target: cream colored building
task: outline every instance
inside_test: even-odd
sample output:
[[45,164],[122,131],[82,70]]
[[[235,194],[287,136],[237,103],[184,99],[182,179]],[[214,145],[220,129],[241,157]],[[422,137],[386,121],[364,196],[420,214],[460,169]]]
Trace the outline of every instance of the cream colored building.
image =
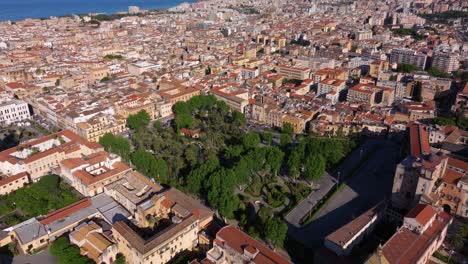
[[13,123],[30,119],[30,114],[28,106],[25,102],[18,100],[2,100],[0,97],[0,125],[9,125]]
[[25,172],[22,172],[15,175],[3,177],[0,181],[0,195],[5,195],[23,187],[29,183],[30,183],[29,175]]
[[341,91],[345,89],[345,81],[341,80],[326,78],[328,79],[323,80],[318,83],[317,95],[327,94],[332,91],[333,91],[339,94]]
[[100,81],[104,78],[109,76],[110,74],[110,69],[106,66],[102,66],[100,67],[96,67],[90,68],[89,73],[89,77],[88,75],[89,80],[91,83],[95,83]]
[[363,103],[367,104],[371,106],[378,105],[387,106],[391,106],[394,101],[394,90],[389,88],[376,86],[372,84],[364,83],[360,83],[348,89],[347,101],[351,103]]
[[233,110],[240,111],[238,112],[244,113],[246,107],[249,103],[249,94],[247,90],[234,86],[222,86],[211,89],[211,93],[219,100],[223,101]]
[[79,157],[83,155],[88,155],[103,150],[102,146],[98,145],[97,143],[89,142],[81,138],[77,135],[68,130],[66,130],[40,138],[0,152],[0,172],[7,175],[14,175],[23,172],[27,172],[30,176],[33,182],[38,181],[39,178],[50,173],[52,168],[57,167],[62,160],[75,157]]
[[124,175],[132,170],[129,166],[121,162],[121,157],[102,151],[85,156],[62,160],[59,164],[60,168],[58,172],[62,178],[84,196],[90,197],[104,192],[104,186],[112,183],[124,177]]
[[282,66],[278,66],[277,70],[278,74],[285,76],[285,78],[289,79],[302,80],[309,79],[310,75],[310,68],[293,67],[284,65],[280,65]]
[[125,119],[121,118],[117,118],[102,114],[98,114],[85,122],[80,122],[76,124],[76,130],[77,134],[88,141],[93,142],[99,142],[99,140],[104,134],[109,133],[116,135],[120,134],[126,131],[126,123]]
[[[130,211],[136,221],[119,221],[113,225],[113,235],[120,251],[126,258],[127,263],[166,263],[181,251],[194,249],[198,244],[199,232],[212,221],[213,212],[192,198],[175,189],[165,190],[158,184],[150,180],[137,172],[126,173],[124,178],[105,187],[104,191]],[[157,226],[158,230],[143,237],[141,229],[149,230]]]
[[135,95],[132,95],[122,100],[114,103],[115,112],[121,118],[126,120],[129,115],[134,115],[142,110],[146,111],[149,115],[152,120],[155,116],[155,109],[154,104],[150,99],[141,98]]
[[167,89],[157,91],[157,95],[158,94],[167,102],[173,105],[174,104],[178,102],[185,102],[189,100],[193,97],[201,94],[200,90],[195,88],[183,86],[181,85],[176,85],[175,87]]
[[110,238],[103,233],[103,228],[93,221],[89,221],[81,224],[75,228],[75,230],[69,234],[69,239],[71,243],[79,247],[81,255],[83,255],[91,259],[96,263],[113,263],[115,260],[118,253],[118,249],[116,244],[112,242],[111,238]]

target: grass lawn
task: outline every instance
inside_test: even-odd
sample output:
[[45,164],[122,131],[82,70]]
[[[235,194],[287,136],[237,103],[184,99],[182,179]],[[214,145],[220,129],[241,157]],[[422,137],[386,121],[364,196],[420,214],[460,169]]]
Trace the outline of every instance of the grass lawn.
[[64,207],[79,200],[79,198],[72,192],[71,187],[63,182],[59,176],[53,175],[48,175],[43,177],[37,182],[23,188],[17,190],[5,196],[0,197],[0,214],[2,217],[0,221],[4,222],[9,225],[17,224],[23,221],[36,216],[46,214],[50,211]]

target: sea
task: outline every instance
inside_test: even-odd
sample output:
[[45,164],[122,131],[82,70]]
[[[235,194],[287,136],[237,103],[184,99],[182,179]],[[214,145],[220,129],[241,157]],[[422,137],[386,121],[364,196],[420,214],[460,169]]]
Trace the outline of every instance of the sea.
[[29,18],[47,18],[51,16],[60,16],[72,14],[77,14],[100,13],[111,14],[123,11],[128,11],[128,6],[137,6],[143,9],[161,9],[173,7],[185,2],[194,2],[194,0],[0,0],[0,21],[10,20],[13,21],[17,21]]

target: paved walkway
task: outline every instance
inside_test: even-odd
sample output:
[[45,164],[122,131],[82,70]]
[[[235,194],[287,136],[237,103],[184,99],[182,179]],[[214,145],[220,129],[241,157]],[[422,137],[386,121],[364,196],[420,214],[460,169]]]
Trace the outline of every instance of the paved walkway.
[[311,192],[308,197],[303,200],[286,215],[285,220],[290,224],[297,227],[302,226],[300,225],[301,219],[329,192],[336,184],[336,180],[327,173],[318,182],[319,189]]

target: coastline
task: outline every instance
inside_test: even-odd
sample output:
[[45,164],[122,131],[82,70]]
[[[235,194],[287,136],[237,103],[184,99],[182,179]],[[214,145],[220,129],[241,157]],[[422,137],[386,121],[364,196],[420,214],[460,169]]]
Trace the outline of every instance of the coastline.
[[[7,15],[0,13],[0,23],[9,22],[18,22],[23,21],[27,19],[35,19],[46,20],[54,17],[61,18],[66,17],[70,17],[74,15],[81,16],[87,16],[91,14],[96,15],[100,14],[108,16],[116,16],[124,14],[128,14],[128,7],[133,5],[140,7],[141,11],[153,12],[157,12],[166,11],[172,8],[175,8],[185,3],[191,4],[197,2],[197,0],[184,0],[179,2],[175,1],[170,1],[166,2],[156,3],[145,2],[142,6],[137,5],[143,3],[137,2],[134,4],[131,2],[127,2],[128,5],[110,8],[108,11],[101,11],[103,6],[97,7],[93,10],[84,12],[78,9],[82,7],[77,8],[77,12],[72,12],[68,11],[66,12],[60,13],[60,10],[56,11],[58,13],[45,15],[29,14],[26,12],[20,12],[21,10],[16,11],[17,15],[11,15],[11,12],[5,11]],[[2,5],[6,5],[1,3],[0,4],[0,10],[2,9]],[[62,6],[63,9],[66,6]],[[66,7],[68,9],[72,8]],[[31,8],[34,9],[34,6]]]

